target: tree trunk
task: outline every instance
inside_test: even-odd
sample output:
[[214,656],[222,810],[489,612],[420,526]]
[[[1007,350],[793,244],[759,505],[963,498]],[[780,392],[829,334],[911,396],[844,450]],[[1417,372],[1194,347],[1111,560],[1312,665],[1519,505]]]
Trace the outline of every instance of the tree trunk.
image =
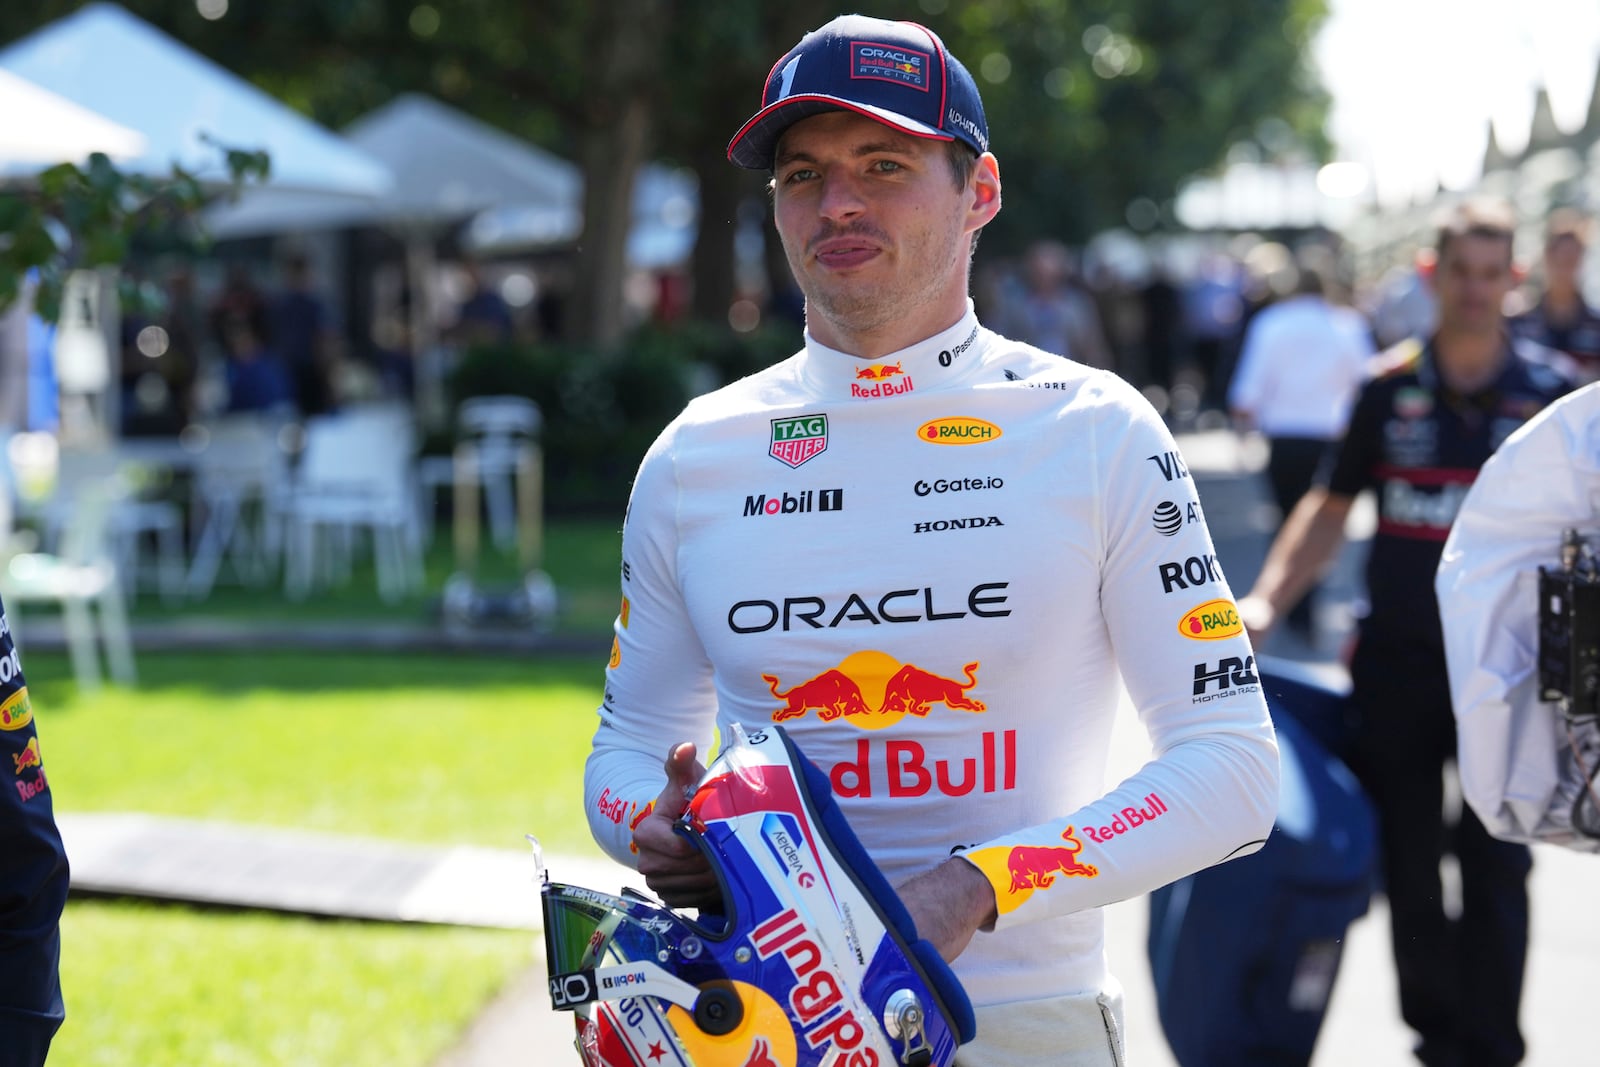
[[586,97],[580,157],[585,176],[584,226],[577,260],[572,322],[574,339],[605,348],[622,338],[627,326],[624,302],[627,239],[631,228],[634,179],[650,150],[655,105],[662,92],[658,82],[662,33],[670,22],[669,0],[614,0],[593,12],[588,36],[595,82]]
[[736,237],[740,207],[749,190],[749,175],[729,163],[721,149],[698,153],[693,162],[699,185],[699,227],[691,263],[694,281],[693,312],[696,319],[726,324],[730,306],[736,295]]

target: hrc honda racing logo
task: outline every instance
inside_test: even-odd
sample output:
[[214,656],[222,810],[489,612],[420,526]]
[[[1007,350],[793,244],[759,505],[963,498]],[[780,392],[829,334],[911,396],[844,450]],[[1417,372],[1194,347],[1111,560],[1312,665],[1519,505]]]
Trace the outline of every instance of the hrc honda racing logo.
[[[1193,690],[1192,703],[1203,703],[1242,693],[1256,692],[1259,688],[1259,677],[1255,671],[1254,656],[1247,656],[1242,659],[1235,657],[1222,657],[1214,669],[1209,662],[1195,663],[1193,670]],[[1212,686],[1217,687],[1215,692],[1210,691]]]

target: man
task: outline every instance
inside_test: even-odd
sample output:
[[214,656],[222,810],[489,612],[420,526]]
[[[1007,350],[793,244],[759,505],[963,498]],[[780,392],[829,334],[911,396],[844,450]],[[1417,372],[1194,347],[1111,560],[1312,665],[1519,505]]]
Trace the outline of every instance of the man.
[[0,969],[7,977],[0,990],[0,1034],[5,1036],[0,1062],[10,1067],[38,1067],[44,1063],[52,1039],[65,1017],[59,975],[60,938],[59,921],[68,893],[68,862],[53,815],[52,794],[44,767],[30,699],[4,607],[0,604],[0,769],[8,783],[0,793],[0,848],[7,859],[0,869]]
[[[1309,488],[1324,457],[1343,434],[1353,399],[1362,382],[1367,363],[1374,352],[1364,319],[1352,309],[1333,306],[1327,299],[1323,267],[1313,261],[1299,265],[1294,295],[1260,310],[1247,327],[1239,367],[1229,388],[1229,406],[1236,429],[1261,431],[1269,442],[1267,476],[1282,522]],[[1293,606],[1287,618],[1291,628],[1308,640],[1314,640],[1314,589]]]
[[[1549,842],[1577,851],[1600,852],[1600,728],[1577,686],[1577,703],[1567,709],[1541,697],[1539,568],[1560,571],[1569,530],[1587,541],[1588,556],[1575,544],[1569,558],[1576,583],[1595,585],[1595,536],[1600,533],[1600,381],[1556,401],[1514,433],[1487,462],[1462,505],[1445,546],[1436,579],[1458,736],[1462,797],[1494,836],[1508,840]],[[1564,599],[1580,614],[1572,634],[1593,653],[1593,601],[1570,593]]]
[[1069,250],[1058,241],[1037,241],[1028,248],[1017,288],[1003,308],[1008,336],[1055,354],[1066,356],[1092,367],[1112,369],[1113,361],[1093,298],[1078,282]]
[[[808,35],[772,68],[759,112],[733,137],[728,154],[738,166],[770,170],[776,227],[806,303],[805,347],[789,360],[692,402],[644,457],[623,531],[622,604],[584,793],[595,838],[675,908],[720,902],[705,862],[673,829],[716,731],[781,722],[830,782],[861,843],[898,890],[920,934],[950,959],[977,1009],[978,1039],[957,1053],[963,1067],[1027,1062],[1108,1065],[1120,1061],[1120,991],[1105,969],[1101,907],[1260,846],[1272,824],[1277,800],[1277,749],[1253,666],[1183,458],[1154,410],[1120,378],[994,335],[978,324],[967,293],[972,242],[1001,207],[1001,184],[975,83],[932,32],[916,24],[846,15]],[[1110,792],[1102,779],[1121,673],[1158,755]]]
[[[1384,354],[1358,398],[1330,477],[1300,502],[1271,548],[1255,586],[1239,608],[1257,642],[1333,560],[1342,542],[1345,521],[1359,492],[1377,492],[1379,522],[1365,570],[1369,605],[1351,663],[1354,751],[1344,754],[1377,807],[1402,1014],[1419,1036],[1417,1058],[1429,1065],[1517,1064],[1525,1051],[1517,1020],[1526,950],[1528,853],[1525,847],[1494,840],[1469,810],[1452,826],[1444,822],[1442,775],[1456,748],[1439,619],[1431,583],[1451,521],[1478,469],[1504,438],[1569,386],[1505,333],[1501,304],[1516,282],[1510,209],[1493,201],[1467,201],[1441,221],[1428,271],[1438,303],[1438,329],[1427,342],[1408,341]],[[1446,914],[1439,866],[1447,844],[1461,864],[1462,902],[1459,919]]]
[[1591,381],[1600,378],[1600,316],[1585,303],[1581,290],[1581,273],[1587,241],[1587,221],[1571,208],[1559,208],[1552,212],[1547,222],[1543,257],[1544,271],[1544,290],[1537,305],[1509,321],[1512,335],[1531,340],[1562,353],[1572,360],[1582,380]]

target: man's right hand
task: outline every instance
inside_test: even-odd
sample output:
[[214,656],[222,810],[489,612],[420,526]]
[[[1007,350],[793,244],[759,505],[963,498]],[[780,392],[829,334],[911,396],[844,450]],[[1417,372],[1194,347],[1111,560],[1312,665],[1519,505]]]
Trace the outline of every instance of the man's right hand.
[[650,890],[670,907],[720,908],[722,900],[718,883],[704,855],[674,828],[706,771],[697,759],[696,746],[689,741],[672,746],[664,763],[667,782],[649,814],[633,830],[633,841],[638,850],[638,869]]

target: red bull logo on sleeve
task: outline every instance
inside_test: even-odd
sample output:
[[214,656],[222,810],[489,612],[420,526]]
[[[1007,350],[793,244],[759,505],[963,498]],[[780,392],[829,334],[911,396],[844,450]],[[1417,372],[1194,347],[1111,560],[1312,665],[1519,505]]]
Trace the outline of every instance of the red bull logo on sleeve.
[[22,729],[32,721],[31,702],[26,685],[13,693],[0,704],[0,730],[11,731]]
[[1244,629],[1233,601],[1225,599],[1215,599],[1191,608],[1179,621],[1178,630],[1185,638],[1196,640],[1217,640],[1238,636]]
[[1061,877],[1096,878],[1099,873],[1097,866],[1081,862],[1078,857],[1084,846],[1078,839],[1074,826],[1067,826],[1060,835],[1065,846],[1041,846],[1033,845],[999,846],[964,852],[963,857],[978,866],[994,887],[998,911],[1004,915],[1021,906],[1036,890],[1048,890]]
[[31,738],[21,753],[11,755],[15,765],[15,772],[18,776],[27,768],[42,768],[42,761],[37,736]]

